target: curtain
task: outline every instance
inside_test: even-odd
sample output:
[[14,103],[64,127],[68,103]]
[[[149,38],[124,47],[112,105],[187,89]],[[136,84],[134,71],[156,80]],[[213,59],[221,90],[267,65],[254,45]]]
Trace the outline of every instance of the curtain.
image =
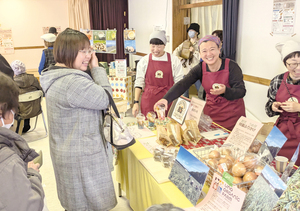
[[80,28],[85,29],[90,29],[89,9],[89,7],[88,0],[68,0],[69,21],[69,27],[78,30],[80,30]]
[[239,0],[223,0],[223,52],[225,57],[230,59],[235,60],[236,54],[236,48],[237,34],[238,20]]
[[[196,8],[192,8],[191,11],[191,23],[198,23],[200,26],[200,33],[199,38],[203,37],[206,35],[211,35],[211,33],[215,30],[222,30],[222,5],[215,5],[213,6],[208,6]],[[190,3],[195,3],[200,1],[195,0]]]
[[89,0],[90,20],[91,30],[99,30],[116,29],[117,31],[116,43],[117,47],[117,54],[111,54],[97,53],[98,61],[108,62],[108,63],[117,59],[122,59],[127,58],[127,62],[129,57],[125,57],[124,50],[124,41],[123,30],[128,27],[128,0]]

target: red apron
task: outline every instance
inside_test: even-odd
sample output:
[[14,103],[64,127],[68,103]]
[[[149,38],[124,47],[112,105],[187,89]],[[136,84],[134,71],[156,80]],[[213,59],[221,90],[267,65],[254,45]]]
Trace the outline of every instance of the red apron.
[[[149,55],[149,61],[145,77],[145,87],[141,100],[141,111],[146,117],[146,115],[149,111],[153,111],[153,107],[155,103],[159,100],[163,98],[163,97],[172,86],[173,86],[174,82],[173,78],[172,69],[171,57],[169,53],[167,53],[167,61],[158,61],[152,60],[152,54]],[[166,114],[167,116],[167,112],[166,110]]]
[[211,90],[214,83],[224,84],[226,87],[230,87],[229,82],[229,65],[230,59],[225,59],[225,68],[216,72],[208,72],[206,68],[206,63],[202,61],[202,71],[203,75],[202,80],[202,85],[205,90],[206,94],[206,103],[204,109],[204,114],[209,115],[214,122],[224,127],[229,130],[232,130],[235,125],[237,121],[241,116],[245,116],[245,109],[244,102],[242,98],[230,101],[219,95],[214,95],[210,94],[210,88]]
[[[298,112],[290,113],[292,112],[287,112],[283,111],[280,115],[275,124],[285,136],[286,136],[287,140],[279,152],[278,155],[284,156],[288,158],[290,160],[292,157],[300,141],[300,117],[298,117]],[[288,100],[289,99],[291,93],[291,96],[297,98],[299,103],[300,101],[300,85],[295,85],[286,83],[286,79],[288,78],[289,72],[285,72],[283,80],[277,92],[275,100],[279,102],[284,102]],[[295,164],[298,166],[300,165],[300,156]],[[289,95],[288,91],[288,89],[290,93]]]

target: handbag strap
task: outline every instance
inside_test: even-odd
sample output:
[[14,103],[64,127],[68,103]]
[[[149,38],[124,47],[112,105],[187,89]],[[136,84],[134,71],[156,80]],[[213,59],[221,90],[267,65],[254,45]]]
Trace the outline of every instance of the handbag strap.
[[108,90],[104,89],[107,95],[108,95],[109,101],[110,106],[112,107],[117,117],[120,118],[120,115],[113,99],[111,95]]

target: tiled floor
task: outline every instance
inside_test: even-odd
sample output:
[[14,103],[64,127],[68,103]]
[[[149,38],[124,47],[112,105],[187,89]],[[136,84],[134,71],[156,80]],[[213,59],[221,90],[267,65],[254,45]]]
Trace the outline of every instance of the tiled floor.
[[[64,211],[64,209],[61,205],[57,195],[56,184],[52,163],[50,156],[49,147],[49,137],[44,138],[36,141],[30,141],[36,139],[45,135],[44,124],[43,126],[42,115],[39,115],[38,121],[37,128],[33,131],[22,136],[28,141],[29,146],[37,151],[42,150],[43,154],[43,166],[39,169],[42,176],[42,181],[45,193],[46,200],[49,211]],[[112,175],[114,182],[118,203],[116,207],[111,211],[132,211],[129,204],[129,201],[127,200],[124,192],[122,193],[123,197],[118,197],[118,185],[115,179],[115,170]],[[47,119],[45,100],[42,103],[45,116]],[[135,119],[131,117],[125,117],[124,120],[127,122]],[[31,121],[31,126],[34,126],[34,118]],[[128,111],[126,116],[131,116]]]

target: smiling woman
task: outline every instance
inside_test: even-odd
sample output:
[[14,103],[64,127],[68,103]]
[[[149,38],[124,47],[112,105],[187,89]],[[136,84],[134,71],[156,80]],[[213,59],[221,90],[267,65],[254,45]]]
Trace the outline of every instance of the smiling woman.
[[[211,117],[214,122],[230,130],[232,130],[240,116],[245,116],[245,108],[243,98],[246,92],[241,69],[235,62],[229,59],[223,59],[219,58],[220,50],[220,40],[217,36],[208,35],[199,40],[200,57],[204,60],[196,66],[180,81],[171,88],[163,98],[157,102],[154,106],[161,104],[165,104],[166,108],[170,103],[177,98],[188,88],[199,79],[201,81],[206,93],[206,103],[203,112]],[[218,90],[213,84],[218,83]],[[234,113],[230,111],[235,111]]]
[[[278,155],[284,156],[290,159],[294,153],[298,145],[300,137],[300,114],[299,116],[300,108],[300,63],[300,43],[291,40],[285,42],[276,44],[277,49],[281,54],[281,58],[286,67],[288,71],[282,74],[278,75],[272,79],[268,92],[268,96],[269,100],[266,104],[265,108],[267,115],[271,117],[274,116],[279,115],[279,116],[275,124],[280,130],[288,139],[283,146],[279,152]],[[300,166],[300,161],[298,158],[296,165]]]
[[[98,66],[98,60],[94,51],[90,48],[88,36],[76,30],[71,29],[67,29],[58,35],[54,48],[54,56],[57,63],[55,66],[50,66],[47,70],[43,71],[41,78],[41,84],[46,96],[47,111],[49,131],[50,151],[55,174],[59,199],[64,209],[69,210],[111,210],[117,203],[110,170],[112,166],[112,150],[110,145],[102,139],[100,128],[102,128],[102,111],[108,107],[109,100],[105,90],[108,90],[112,95],[112,90],[104,68]],[[85,72],[89,66],[91,76]]]

